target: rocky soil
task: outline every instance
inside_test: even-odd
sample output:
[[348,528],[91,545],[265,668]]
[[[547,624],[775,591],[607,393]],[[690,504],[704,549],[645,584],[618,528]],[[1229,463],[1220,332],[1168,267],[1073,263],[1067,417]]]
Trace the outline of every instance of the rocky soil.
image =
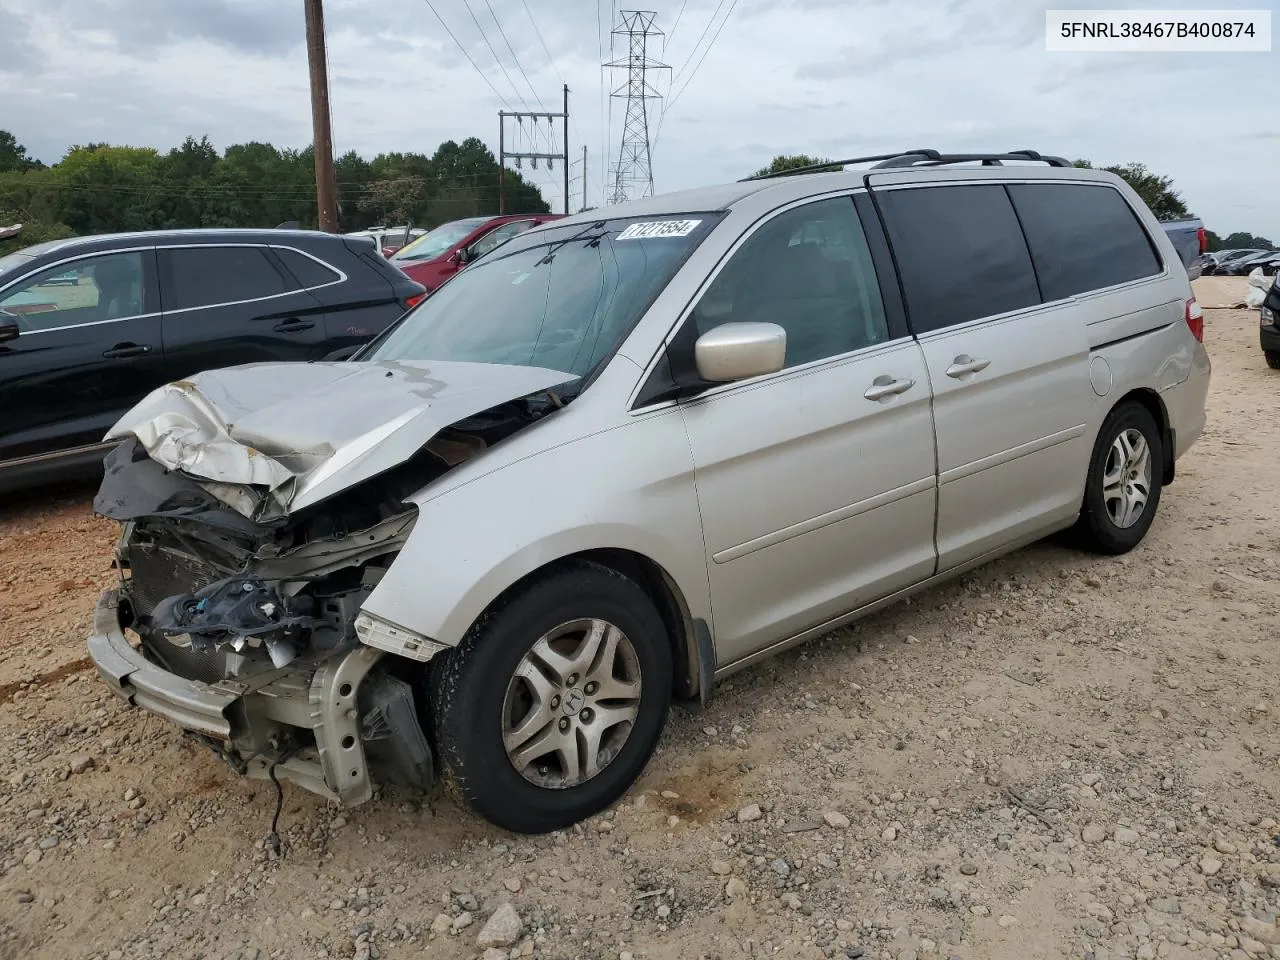
[[[97,591],[108,582],[112,526],[90,515],[91,487],[40,490],[0,502],[0,957],[410,958],[915,958],[1280,958],[1280,698],[1280,539],[1280,375],[1267,369],[1257,345],[1256,312],[1211,308],[1205,327],[1215,369],[1207,435],[1182,463],[1147,542],[1126,558],[1098,559],[1045,543],[730,680],[705,710],[674,712],[659,753],[630,795],[606,815],[562,834],[530,839],[503,834],[440,799],[386,793],[348,812],[286,786],[280,861],[264,845],[276,799],[270,785],[244,781],[166,724],[113,700],[88,667],[82,640]],[[1196,284],[1209,307],[1239,298],[1242,282],[1208,279]]]

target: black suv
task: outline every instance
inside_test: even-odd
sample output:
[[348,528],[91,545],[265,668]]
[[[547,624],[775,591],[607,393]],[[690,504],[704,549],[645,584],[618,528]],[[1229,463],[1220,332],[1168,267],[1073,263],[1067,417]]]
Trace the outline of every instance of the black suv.
[[426,291],[379,255],[371,239],[307,231],[218,229],[91,236],[36,245],[0,258],[0,492],[48,479],[97,470],[109,446],[101,441],[114,422],[153,388],[207,369],[260,361],[342,359],[383,330],[423,297]]

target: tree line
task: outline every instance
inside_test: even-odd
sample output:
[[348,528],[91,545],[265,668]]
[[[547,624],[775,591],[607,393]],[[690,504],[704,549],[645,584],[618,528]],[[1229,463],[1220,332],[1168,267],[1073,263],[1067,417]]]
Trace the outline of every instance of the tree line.
[[[1169,221],[1193,216],[1181,195],[1174,189],[1172,178],[1155,173],[1141,163],[1127,163],[1103,168],[1123,178],[1144,201],[1160,221]],[[769,165],[756,171],[755,176],[784,174],[802,167],[817,167],[823,164],[822,172],[835,171],[844,168],[828,159],[801,154],[775,156]],[[1222,239],[1212,231],[1206,230],[1207,250],[1255,248],[1274,249],[1270,240],[1244,232],[1235,232]],[[1093,169],[1091,161],[1081,159],[1073,162],[1076,167]]]
[[[150,148],[95,143],[71,147],[59,162],[48,166],[31,157],[12,133],[0,129],[0,225],[23,223],[20,236],[0,243],[0,252],[48,239],[107,232],[206,227],[274,227],[289,220],[311,228],[317,223],[313,150],[296,150],[259,142],[230,145],[220,154],[207,137],[189,138],[166,153]],[[499,175],[504,179],[507,212],[550,212],[539,190],[515,171],[502,169],[484,143],[475,137],[441,144],[433,154],[387,152],[368,160],[351,151],[335,160],[341,230],[350,231],[378,225],[434,226],[457,218],[498,213]]]

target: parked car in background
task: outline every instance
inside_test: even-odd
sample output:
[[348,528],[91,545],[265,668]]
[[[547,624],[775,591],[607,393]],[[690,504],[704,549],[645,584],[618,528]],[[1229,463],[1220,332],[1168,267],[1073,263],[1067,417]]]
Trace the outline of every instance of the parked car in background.
[[1253,249],[1234,249],[1217,251],[1208,255],[1211,259],[1204,272],[1212,275],[1223,271],[1223,268],[1236,259],[1251,257],[1264,251]]
[[1276,276],[1260,307],[1260,342],[1268,367],[1280,371],[1280,275]]
[[[466,804],[502,827],[528,833],[563,828],[612,804],[634,783],[658,742],[672,698],[706,698],[715,680],[1043,537],[1068,528],[1085,549],[1121,555],[1144,540],[1180,458],[1202,433],[1210,371],[1201,313],[1174,244],[1135,192],[1113,174],[1031,154],[950,157],[931,151],[842,163],[883,161],[868,169],[790,175],[676,193],[585,213],[513,238],[456,276],[348,364],[262,365],[209,372],[153,393],[112,428],[120,442],[94,507],[122,524],[120,589],[102,595],[88,646],[101,678],[123,699],[194,732],[249,776],[283,778],[351,806],[371,798],[377,780],[427,788],[437,766]],[[960,166],[978,161],[1025,161],[1021,166]]]
[[556,214],[529,214],[524,215],[484,216],[452,221],[435,228],[397,251],[390,258],[391,262],[411,278],[432,292],[467,264],[474,261],[499,245],[531,228],[564,217]]
[[0,259],[0,491],[98,469],[109,445],[103,439],[110,425],[153,388],[207,369],[261,361],[315,360],[354,350],[378,334],[421,299],[425,291],[379,256],[371,240],[308,231],[198,230],[92,236],[34,245]]
[[1280,261],[1280,251],[1273,250],[1256,252],[1245,256],[1234,258],[1219,266],[1217,275],[1246,276],[1255,269],[1261,268],[1264,274],[1269,276],[1275,274]]
[[389,257],[401,248],[427,232],[425,228],[404,225],[396,227],[389,227],[379,226],[351,232],[346,235],[356,237],[368,237],[373,240],[382,255]]

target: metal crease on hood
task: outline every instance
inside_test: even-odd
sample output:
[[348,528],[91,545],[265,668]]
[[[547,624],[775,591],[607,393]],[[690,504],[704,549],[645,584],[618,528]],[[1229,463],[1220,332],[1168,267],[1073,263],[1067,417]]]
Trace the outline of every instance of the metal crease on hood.
[[574,380],[574,375],[544,368],[461,362],[362,361],[358,362],[258,363],[205,372],[155,389],[115,424],[106,440],[135,436],[150,457],[166,468],[188,475],[237,512],[257,521],[268,521],[313,504],[408,460],[444,428],[491,408]]

